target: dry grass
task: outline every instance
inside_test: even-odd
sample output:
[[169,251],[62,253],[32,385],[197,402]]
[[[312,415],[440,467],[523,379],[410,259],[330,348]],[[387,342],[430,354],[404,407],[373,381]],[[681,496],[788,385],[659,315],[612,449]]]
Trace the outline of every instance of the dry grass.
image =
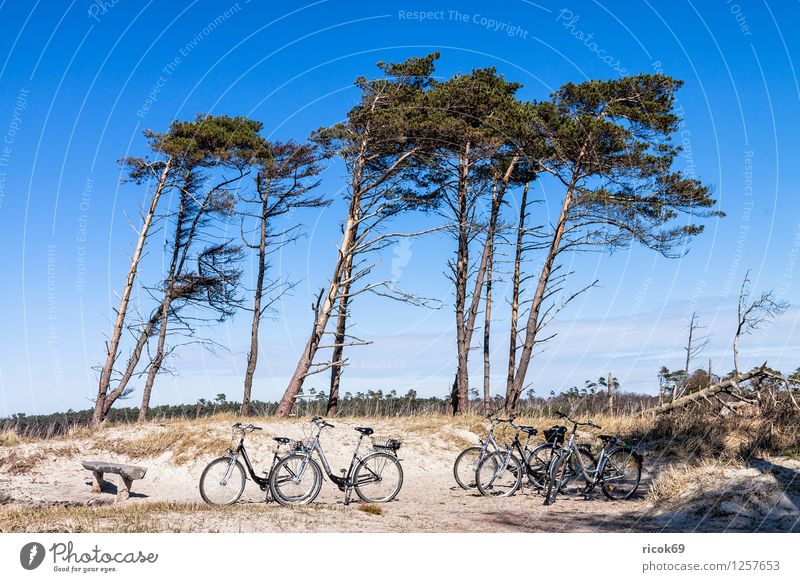
[[19,506],[0,507],[0,533],[97,533],[112,532],[119,533],[206,532],[231,531],[230,523],[249,524],[257,523],[268,531],[295,531],[307,525],[325,531],[341,524],[351,513],[340,507],[333,508],[317,505],[290,507],[270,507],[262,505],[245,504],[223,507],[194,503],[160,502],[109,504],[98,506],[76,505],[54,505],[35,508]]
[[14,475],[28,474],[34,470],[44,458],[42,452],[38,451],[30,453],[26,453],[15,450],[11,450],[10,452],[6,453],[4,457],[0,458],[0,467],[9,474]]
[[663,468],[650,484],[650,495],[653,501],[660,503],[666,503],[677,500],[692,490],[699,489],[712,485],[713,480],[709,477],[722,467],[719,461],[711,460],[705,460],[692,465],[670,465]]
[[26,441],[15,432],[17,431],[8,430],[0,432],[0,447],[5,446],[16,446]]
[[75,506],[53,506],[41,508],[12,507],[6,510],[0,510],[0,533],[29,532],[56,533],[112,532],[127,533],[149,533],[173,531],[168,520],[161,519],[172,513],[193,514],[216,509],[208,505],[152,502],[144,504],[112,505],[97,507]]
[[766,454],[785,455],[800,448],[800,423],[796,413],[787,416],[762,413],[723,416],[694,409],[678,411],[654,420],[650,429],[640,432],[644,439],[672,453],[682,460],[688,462],[705,459],[719,459],[725,461],[747,460],[755,455]]
[[71,445],[56,447],[46,447],[38,449],[26,450],[19,448],[10,449],[6,454],[0,457],[0,467],[3,467],[4,472],[13,475],[29,474],[39,467],[42,462],[48,459],[53,459],[69,457],[73,457],[79,454],[79,450],[75,445]]
[[375,515],[379,516],[383,514],[383,509],[380,505],[367,503],[363,503],[358,505],[358,509],[363,512],[371,515]]
[[[133,459],[155,458],[167,453],[171,453],[171,461],[179,465],[193,461],[199,458],[224,451],[228,441],[229,432],[216,429],[193,425],[188,420],[152,430],[146,430],[139,436],[132,438],[125,438],[120,435],[106,431],[93,441],[92,445],[95,450],[126,456]],[[153,426],[144,425],[145,429]]]

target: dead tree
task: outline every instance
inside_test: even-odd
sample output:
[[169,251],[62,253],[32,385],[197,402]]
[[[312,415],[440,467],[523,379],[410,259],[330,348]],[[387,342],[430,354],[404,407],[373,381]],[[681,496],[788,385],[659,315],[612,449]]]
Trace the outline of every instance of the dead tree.
[[766,375],[766,362],[760,366],[742,374],[737,373],[733,377],[729,378],[705,388],[680,397],[674,400],[646,410],[645,412],[659,414],[666,413],[671,411],[702,400],[706,400],[710,397],[725,394],[731,395],[740,400],[744,398],[739,393],[739,388],[741,384],[749,380],[758,378]]
[[[161,300],[148,318],[138,325],[126,324],[122,314],[127,312],[130,295],[146,239],[145,233],[151,226],[156,216],[157,199],[169,191],[177,191],[183,204],[189,198],[213,192],[215,204],[227,198],[226,186],[237,179],[221,177],[216,186],[202,192],[193,190],[198,183],[200,174],[208,168],[239,168],[259,139],[257,133],[261,126],[251,120],[221,116],[199,116],[192,122],[173,122],[167,134],[146,133],[153,150],[166,158],[156,192],[151,201],[151,211],[146,216],[147,229],[141,231],[129,274],[117,322],[132,332],[134,345],[114,389],[110,390],[114,377],[114,364],[119,351],[122,329],[115,330],[109,353],[116,352],[113,361],[107,361],[100,373],[101,380],[92,421],[95,427],[105,418],[115,400],[130,392],[129,381],[143,372],[135,372],[141,355],[168,309],[164,310]],[[142,182],[153,172],[153,164],[141,159],[126,159],[132,181]],[[163,346],[155,355],[159,367],[164,355]],[[169,297],[169,293],[162,293],[162,297]],[[171,266],[177,266],[177,260]]]
[[[125,391],[125,386],[111,390],[112,376],[119,352],[131,294],[137,277],[140,262],[160,200],[163,194],[175,186],[175,170],[176,162],[172,155],[167,154],[164,160],[152,162],[137,158],[126,159],[125,163],[130,169],[130,180],[136,183],[144,183],[154,176],[157,181],[141,226],[138,232],[137,240],[120,300],[119,306],[116,311],[116,319],[110,340],[106,342],[106,359],[100,371],[99,383],[91,425],[96,426],[102,422],[111,406]],[[161,153],[166,136],[146,133],[154,151]]]
[[742,385],[749,381],[755,392],[760,390],[760,380],[771,378],[785,383],[794,405],[798,406],[791,392],[792,380],[768,368],[767,362],[747,372],[741,373],[739,357],[739,343],[742,335],[752,332],[786,311],[789,307],[788,303],[775,297],[772,290],[764,292],[754,300],[750,301],[749,282],[749,270],[743,280],[737,304],[737,325],[732,346],[734,365],[734,370],[730,377],[712,384],[706,388],[695,391],[648,410],[647,412],[665,413],[701,400],[708,401],[711,396],[724,408],[733,409],[722,397],[726,395],[736,401],[747,404],[754,404],[758,401],[747,397],[743,392]]
[[733,341],[733,350],[734,370],[738,373],[740,369],[739,352],[739,342],[742,335],[747,334],[760,327],[766,322],[783,313],[788,309],[789,305],[786,301],[777,298],[772,290],[761,293],[756,299],[750,300],[750,288],[749,269],[743,280],[737,304],[737,326]]
[[689,322],[687,344],[684,348],[686,354],[682,380],[681,393],[678,393],[679,382],[674,382],[671,398],[673,402],[677,397],[686,392],[687,387],[686,385],[689,378],[689,372],[691,360],[705,349],[711,339],[707,336],[696,337],[696,332],[700,328],[696,313],[693,312]]

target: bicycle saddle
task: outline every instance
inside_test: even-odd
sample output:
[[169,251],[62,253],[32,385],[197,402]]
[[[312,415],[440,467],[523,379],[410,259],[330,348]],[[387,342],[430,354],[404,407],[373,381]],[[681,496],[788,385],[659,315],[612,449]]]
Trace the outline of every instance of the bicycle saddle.
[[622,442],[622,440],[615,436],[611,435],[599,435],[598,438],[603,441],[606,442],[612,442],[610,443],[615,444],[621,442]]
[[274,437],[274,439],[273,440],[282,445],[288,444],[290,441],[290,439],[285,437]]
[[532,436],[538,434],[538,429],[528,426],[520,426],[520,431]]
[[366,427],[357,427],[353,430],[355,430],[361,433],[362,435],[367,436],[371,435],[375,432],[372,428]]

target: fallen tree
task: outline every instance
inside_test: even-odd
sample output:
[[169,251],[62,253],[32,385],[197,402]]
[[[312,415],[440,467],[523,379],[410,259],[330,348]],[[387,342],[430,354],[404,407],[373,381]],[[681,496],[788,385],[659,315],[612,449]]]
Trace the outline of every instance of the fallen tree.
[[712,396],[719,398],[719,394],[727,394],[740,401],[746,399],[741,393],[740,384],[750,380],[771,375],[767,370],[767,364],[765,361],[761,366],[741,374],[736,374],[732,377],[711,385],[705,388],[678,398],[673,401],[662,404],[646,410],[644,413],[660,414],[669,412],[675,409],[684,407],[699,400],[707,400]]
[[[769,368],[766,361],[761,366],[744,373],[740,373],[739,344],[742,335],[748,334],[787,310],[790,305],[774,295],[773,291],[762,292],[756,299],[751,301],[749,269],[744,278],[739,295],[737,313],[737,326],[732,345],[734,369],[730,376],[708,386],[677,398],[673,397],[671,401],[643,411],[643,413],[663,414],[702,400],[709,402],[712,396],[721,407],[729,411],[736,412],[736,407],[749,404],[758,404],[760,394],[763,388],[767,387],[774,402],[775,398],[774,391],[761,381],[771,378],[784,384],[794,407],[800,409],[792,392],[796,381]],[[688,364],[692,351],[692,332],[696,329],[694,313],[690,325],[690,337],[687,349],[687,363],[684,377],[688,377]],[[741,385],[749,381],[754,381],[744,390]],[[709,382],[711,377],[709,367]]]

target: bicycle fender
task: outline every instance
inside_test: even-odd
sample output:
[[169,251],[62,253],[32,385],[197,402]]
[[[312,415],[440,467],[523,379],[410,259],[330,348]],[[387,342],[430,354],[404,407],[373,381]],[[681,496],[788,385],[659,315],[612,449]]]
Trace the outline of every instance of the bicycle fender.
[[643,455],[637,451],[633,447],[627,446],[618,446],[609,450],[609,454],[618,451],[623,451],[629,453],[636,459],[640,462],[644,461],[643,460]]

